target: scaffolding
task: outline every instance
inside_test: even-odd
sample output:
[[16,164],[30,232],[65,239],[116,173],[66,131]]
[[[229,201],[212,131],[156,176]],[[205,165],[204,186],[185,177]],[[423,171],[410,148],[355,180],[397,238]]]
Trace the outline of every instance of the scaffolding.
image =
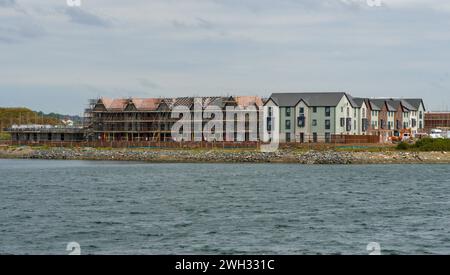
[[433,129],[435,129],[450,130],[450,112],[428,112],[430,113],[425,113],[425,127],[427,132],[429,132]]
[[[250,126],[252,122],[259,126],[259,114],[262,101],[259,97],[204,97],[198,98],[188,97],[180,98],[156,98],[138,99],[134,98],[109,100],[102,98],[89,100],[89,106],[85,109],[84,124],[86,131],[86,140],[91,141],[147,141],[151,142],[172,141],[172,127],[180,118],[172,118],[171,114],[175,107],[182,106],[189,108],[191,115],[192,130],[199,117],[201,117],[202,130],[211,119],[203,119],[203,112],[209,106],[219,107],[223,115],[223,129],[214,129],[217,134],[223,133],[223,140],[231,140],[225,136],[227,123],[234,123],[234,135],[232,139],[237,141],[239,137],[245,141],[250,141],[250,137],[255,136],[259,137],[258,126],[253,130]],[[235,109],[235,116],[231,120],[226,114],[227,107],[242,107]],[[243,129],[239,130],[238,124],[244,125]],[[246,108],[252,105],[256,108]],[[195,133],[192,133],[192,141]],[[202,140],[206,138],[202,134]]]

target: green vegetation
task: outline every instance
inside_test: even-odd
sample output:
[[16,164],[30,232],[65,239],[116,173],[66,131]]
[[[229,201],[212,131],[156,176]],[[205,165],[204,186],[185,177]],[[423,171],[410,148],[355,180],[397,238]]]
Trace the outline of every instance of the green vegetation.
[[384,152],[391,151],[395,150],[395,147],[391,145],[370,145],[368,146],[336,146],[335,151],[342,152]]
[[0,108],[0,125],[4,128],[9,127],[13,124],[43,124],[56,125],[61,123],[59,119],[38,113],[26,108]]
[[0,108],[0,140],[10,139],[10,135],[3,132],[4,128],[7,128],[14,124],[42,124],[55,125],[60,124],[60,120],[46,115],[43,115],[26,108]]
[[4,133],[0,131],[0,140],[10,140],[10,138],[11,138],[9,133]]
[[42,116],[46,117],[50,119],[55,119],[59,121],[66,119],[72,120],[73,121],[75,125],[81,125],[82,123],[82,118],[79,116],[65,115],[51,112],[51,113],[46,114],[40,111],[36,113],[38,116]]
[[450,151],[450,139],[437,139],[425,138],[418,141],[414,144],[410,144],[403,142],[399,144],[398,143],[397,149],[400,150],[422,151]]

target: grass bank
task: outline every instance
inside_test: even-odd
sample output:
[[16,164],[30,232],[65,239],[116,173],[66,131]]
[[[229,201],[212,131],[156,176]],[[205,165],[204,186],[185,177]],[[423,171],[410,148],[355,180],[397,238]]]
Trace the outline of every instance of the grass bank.
[[398,144],[397,148],[398,150],[407,151],[420,151],[427,152],[440,151],[449,152],[450,150],[450,139],[437,139],[426,138],[419,140],[414,144],[410,144],[405,142]]

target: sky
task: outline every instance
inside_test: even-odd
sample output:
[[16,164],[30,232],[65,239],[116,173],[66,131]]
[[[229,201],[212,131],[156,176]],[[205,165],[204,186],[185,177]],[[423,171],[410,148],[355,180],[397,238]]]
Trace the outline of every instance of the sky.
[[266,97],[275,92],[347,92],[354,96],[369,97],[422,97],[428,110],[449,110],[450,103],[450,1],[444,0],[81,0],[81,5],[68,5],[67,0],[0,0],[0,106],[22,106],[41,111],[77,115],[81,115],[90,98],[109,97],[162,97],[195,96],[256,95]]

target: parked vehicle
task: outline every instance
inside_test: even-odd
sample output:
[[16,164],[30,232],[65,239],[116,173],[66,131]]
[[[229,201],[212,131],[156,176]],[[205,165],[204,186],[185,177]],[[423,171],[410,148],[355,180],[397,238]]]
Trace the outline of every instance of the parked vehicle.
[[[444,138],[444,135],[442,130],[440,129],[432,129],[431,132],[430,137],[434,139]],[[446,136],[448,134],[447,132]]]
[[412,141],[413,139],[412,133],[411,129],[404,129],[399,132],[394,133],[394,136],[389,137],[389,138],[393,143],[404,142]]

